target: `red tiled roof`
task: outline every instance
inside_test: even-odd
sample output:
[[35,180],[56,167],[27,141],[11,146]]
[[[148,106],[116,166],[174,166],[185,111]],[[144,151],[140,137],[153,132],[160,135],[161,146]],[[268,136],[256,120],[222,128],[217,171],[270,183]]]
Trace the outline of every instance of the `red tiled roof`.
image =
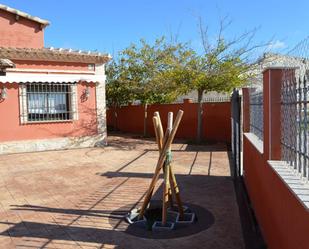
[[25,60],[48,61],[53,61],[72,62],[95,63],[99,64],[108,62],[112,57],[108,54],[104,54],[97,52],[86,51],[58,48],[60,49],[50,48],[24,48],[4,47],[0,47],[0,58],[4,58],[12,60]]

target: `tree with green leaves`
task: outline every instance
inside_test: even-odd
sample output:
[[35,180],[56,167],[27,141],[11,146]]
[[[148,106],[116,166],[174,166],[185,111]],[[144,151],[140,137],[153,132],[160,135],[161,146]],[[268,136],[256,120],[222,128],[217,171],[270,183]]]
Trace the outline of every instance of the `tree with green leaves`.
[[186,70],[188,71],[186,74],[190,82],[188,87],[192,90],[196,90],[198,94],[198,105],[197,118],[198,122],[197,133],[197,142],[200,142],[202,138],[203,97],[205,93],[214,91],[219,92],[226,92],[230,93],[233,89],[241,86],[245,84],[251,76],[249,72],[254,65],[250,61],[252,51],[267,45],[265,44],[253,45],[252,40],[255,35],[256,29],[244,33],[230,40],[224,37],[223,33],[230,23],[226,23],[226,19],[223,19],[220,24],[220,28],[215,42],[210,43],[207,31],[203,26],[200,18],[200,24],[199,22],[201,40],[204,50],[202,54],[193,56]]
[[244,33],[230,40],[224,37],[224,31],[229,25],[224,18],[221,22],[219,31],[215,42],[209,42],[207,31],[203,26],[200,18],[199,28],[202,43],[204,50],[200,55],[188,47],[187,44],[177,43],[169,43],[163,38],[157,39],[154,44],[148,44],[145,40],[141,40],[139,45],[133,44],[119,54],[119,59],[110,66],[107,70],[108,81],[107,88],[107,98],[108,102],[114,103],[118,106],[123,103],[134,100],[139,100],[144,107],[144,135],[146,135],[147,105],[155,103],[168,103],[174,101],[178,96],[188,92],[190,90],[196,90],[198,94],[198,105],[197,118],[198,122],[197,133],[197,142],[201,142],[202,134],[203,97],[205,93],[214,91],[219,92],[231,92],[233,88],[239,87],[248,81],[251,75],[248,72],[253,66],[249,59],[255,50],[268,45],[269,43],[256,45],[252,45],[252,41],[256,31],[255,29]]
[[107,77],[106,92],[106,99],[107,105],[113,112],[113,122],[114,130],[118,130],[117,123],[117,116],[118,118],[117,110],[121,105],[125,105],[134,100],[134,93],[132,90],[132,86],[128,83],[131,83],[121,80],[127,76],[124,75],[125,71],[123,69],[123,65],[120,63],[115,62],[117,61],[113,61],[107,65],[106,72]]
[[[129,89],[130,95],[129,93],[130,99],[139,100],[144,107],[144,135],[146,136],[147,132],[146,128],[147,112],[147,108],[149,104],[160,103],[169,103],[175,100],[179,95],[184,93],[186,89],[181,81],[181,69],[188,62],[192,52],[184,44],[176,43],[168,43],[163,36],[162,38],[156,40],[153,45],[149,44],[144,40],[141,40],[139,46],[133,44],[129,47],[121,52],[118,61],[111,67],[111,71],[108,72],[109,82],[113,81],[121,85],[121,90]],[[112,96],[107,90],[107,100]],[[121,98],[120,93],[117,97],[117,98]]]

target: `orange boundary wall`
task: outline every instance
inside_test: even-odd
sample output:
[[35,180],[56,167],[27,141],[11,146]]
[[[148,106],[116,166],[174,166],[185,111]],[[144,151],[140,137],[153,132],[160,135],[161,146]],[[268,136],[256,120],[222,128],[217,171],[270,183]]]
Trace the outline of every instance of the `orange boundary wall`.
[[[204,103],[203,108],[204,113],[203,116],[203,138],[209,141],[230,142],[231,136],[231,122],[230,118],[231,112],[231,106],[230,102],[224,102],[220,103]],[[159,111],[164,128],[167,124],[167,114],[171,111],[176,117],[178,110],[182,109],[184,112],[183,118],[176,135],[177,138],[194,139],[196,138],[197,124],[197,104],[185,101],[185,103],[177,104],[157,104],[148,106],[147,129],[147,133],[152,136],[154,135],[152,119],[154,111]],[[120,131],[130,133],[143,134],[144,126],[144,108],[140,105],[129,106],[125,106],[117,109],[117,126]],[[114,115],[114,109],[109,109],[107,112],[107,123],[108,127],[113,127],[115,122]]]
[[244,135],[243,152],[244,158],[243,162],[244,168],[244,179],[257,219],[262,231],[262,233],[269,249],[309,249],[309,238],[308,234],[309,228],[309,212],[301,203],[297,198],[290,190],[280,177],[274,172],[263,156],[248,139]]
[[[264,131],[263,154],[254,146],[254,142],[250,141],[246,135],[243,136],[243,157],[244,179],[253,208],[263,234],[265,241],[270,249],[309,249],[309,211],[294,194],[279,175],[275,172],[269,164],[267,160],[280,160],[280,95],[281,69],[269,69],[264,72]],[[248,91],[244,89],[244,103],[244,120],[244,132],[248,132],[249,113],[247,105],[249,105]],[[272,118],[269,120],[270,112]]]

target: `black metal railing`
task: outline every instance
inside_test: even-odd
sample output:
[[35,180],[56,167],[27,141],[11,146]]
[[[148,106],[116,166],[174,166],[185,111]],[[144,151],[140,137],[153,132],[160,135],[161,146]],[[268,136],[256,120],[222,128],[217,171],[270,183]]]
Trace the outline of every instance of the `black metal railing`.
[[282,160],[287,162],[290,167],[299,175],[304,179],[308,180],[309,176],[308,172],[309,168],[308,137],[309,133],[308,101],[309,99],[308,90],[308,81],[307,76],[300,71],[297,72],[295,69],[286,69],[283,76],[281,90],[281,142],[282,146],[281,153]]
[[257,136],[260,140],[263,140],[263,92],[261,91],[257,91],[253,88],[250,92],[250,132],[251,132]]

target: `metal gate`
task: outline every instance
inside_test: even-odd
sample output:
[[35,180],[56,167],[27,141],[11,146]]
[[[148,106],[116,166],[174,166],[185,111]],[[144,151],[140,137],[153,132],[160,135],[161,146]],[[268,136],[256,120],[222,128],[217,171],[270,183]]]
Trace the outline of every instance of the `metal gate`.
[[233,161],[234,177],[242,176],[241,175],[241,98],[238,90],[234,89],[231,99],[231,126],[232,130],[231,139],[232,161]]

